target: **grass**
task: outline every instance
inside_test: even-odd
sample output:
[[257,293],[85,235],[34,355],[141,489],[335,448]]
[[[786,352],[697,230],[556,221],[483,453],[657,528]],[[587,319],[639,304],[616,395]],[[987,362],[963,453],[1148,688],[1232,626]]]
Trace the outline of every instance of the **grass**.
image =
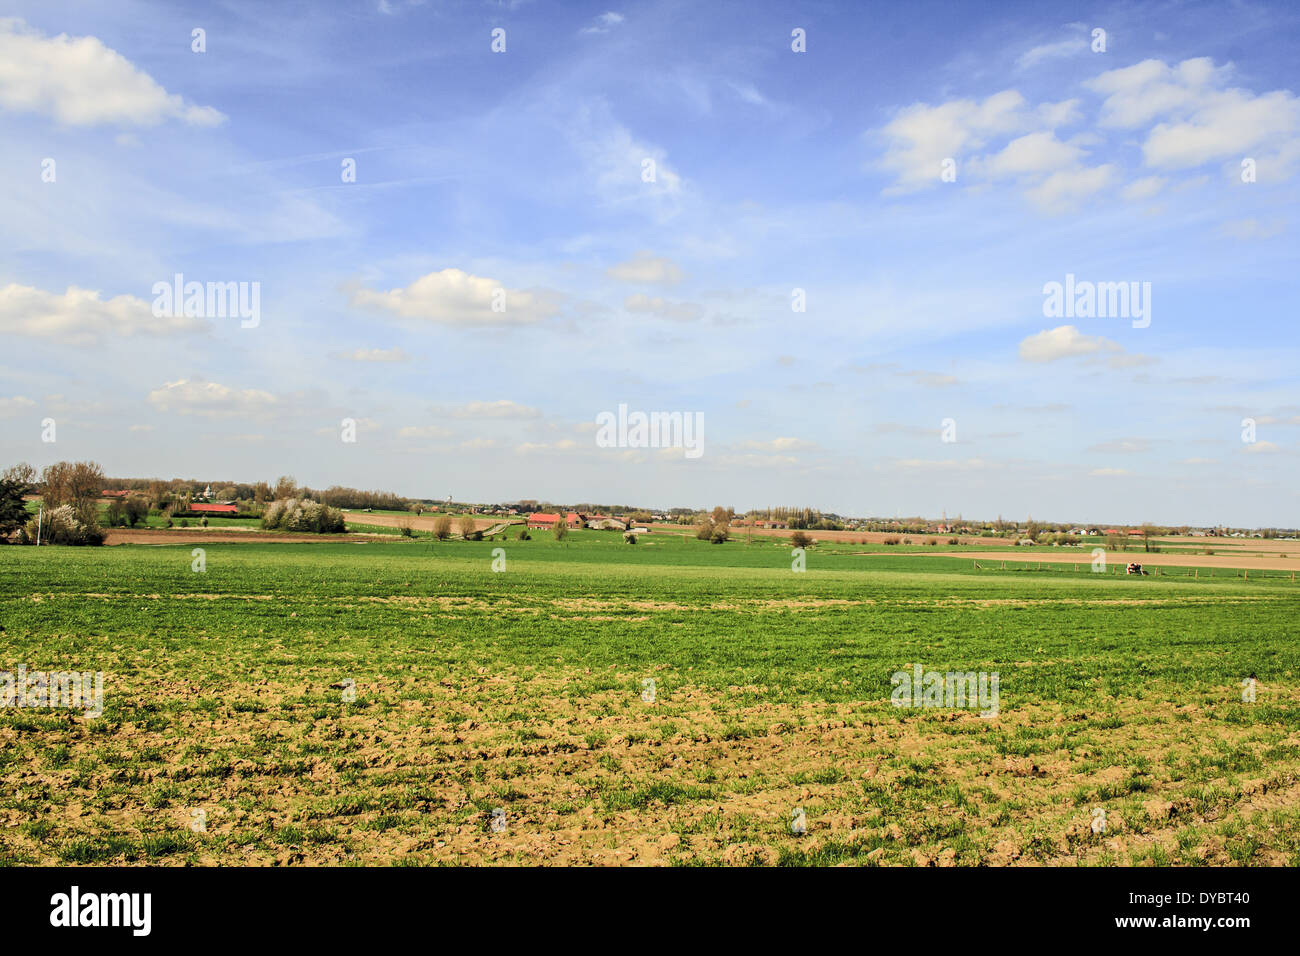
[[[863,546],[810,549],[805,573],[792,573],[789,545],[760,538],[721,545],[651,534],[629,547],[618,534],[574,531],[562,543],[540,532],[530,540],[207,544],[205,573],[191,571],[191,547],[0,548],[0,668],[104,671],[105,715],[94,721],[59,710],[0,708],[0,863],[597,863],[869,865],[1017,863],[1295,865],[1300,862],[1300,650],[1296,587],[1279,579],[1132,577],[1043,570],[975,571],[967,558],[852,554]],[[968,710],[891,707],[891,675],[918,662],[928,670],[1000,673],[1000,714],[990,720]],[[1259,680],[1257,703],[1242,703],[1240,682],[1253,672]],[[1089,824],[1096,807],[1107,809],[1107,833],[1094,836]],[[792,808],[805,808],[807,834],[789,832]],[[492,572],[493,550],[505,548],[506,571]],[[493,809],[505,810],[505,830],[491,831]],[[653,703],[641,699],[647,677],[656,683]]]

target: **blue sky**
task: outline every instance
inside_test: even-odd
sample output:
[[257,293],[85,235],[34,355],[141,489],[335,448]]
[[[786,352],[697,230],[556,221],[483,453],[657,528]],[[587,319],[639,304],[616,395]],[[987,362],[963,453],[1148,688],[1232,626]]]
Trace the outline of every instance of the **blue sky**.
[[[256,479],[288,473],[315,487],[338,483],[465,500],[547,499],[675,506],[806,504],[844,513],[1036,517],[1046,520],[1300,525],[1300,338],[1295,321],[1300,122],[1295,60],[1300,14],[1291,4],[1105,4],[598,3],[63,4],[9,3],[0,18],[0,322],[0,456],[7,462],[95,458],[113,475]],[[619,407],[704,414],[704,451],[597,447],[595,417]],[[1043,287],[1073,274],[1081,281],[1151,283],[1150,325],[1121,316],[1045,317]],[[189,281],[259,283],[260,318],[155,315],[153,286],[179,273]],[[356,421],[356,442],[341,441],[343,419]]]

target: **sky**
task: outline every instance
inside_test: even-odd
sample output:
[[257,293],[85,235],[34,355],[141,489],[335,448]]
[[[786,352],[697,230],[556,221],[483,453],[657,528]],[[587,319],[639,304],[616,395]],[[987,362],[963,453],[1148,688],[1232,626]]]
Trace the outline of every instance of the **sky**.
[[[957,3],[575,2],[86,3],[0,2],[0,463],[95,459],[112,476],[339,484],[462,501],[540,500],[693,507],[810,506],[843,514],[1284,527],[1300,526],[1300,247],[1296,239],[1300,166],[1300,8],[1290,3]],[[631,412],[679,412],[703,422],[700,452],[606,442],[595,422],[623,405]],[[1051,283],[1134,291],[1131,301],[1052,311]],[[203,292],[187,309],[163,299],[178,274]],[[208,285],[245,291],[245,311],[223,315]]]

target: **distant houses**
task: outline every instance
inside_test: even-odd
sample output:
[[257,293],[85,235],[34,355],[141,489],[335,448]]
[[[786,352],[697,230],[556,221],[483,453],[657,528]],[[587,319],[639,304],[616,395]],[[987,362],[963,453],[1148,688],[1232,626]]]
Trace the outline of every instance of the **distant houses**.
[[527,528],[538,530],[553,530],[562,519],[568,528],[587,528],[597,530],[625,530],[627,526],[626,522],[620,519],[600,514],[584,514],[570,511],[562,516],[558,513],[536,512],[527,515]]

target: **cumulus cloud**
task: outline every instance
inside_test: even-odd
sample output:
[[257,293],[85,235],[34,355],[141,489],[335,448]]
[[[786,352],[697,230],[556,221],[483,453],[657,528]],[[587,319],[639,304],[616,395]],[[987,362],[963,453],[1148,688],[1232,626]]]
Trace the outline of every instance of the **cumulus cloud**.
[[1101,108],[1101,125],[1132,130],[1153,124],[1142,147],[1146,165],[1169,169],[1189,168],[1208,163],[1262,154],[1264,162],[1279,161],[1284,171],[1300,157],[1300,100],[1284,89],[1262,94],[1226,86],[1232,71],[1230,66],[1216,67],[1210,58],[1187,59],[1175,66],[1153,59],[1102,74],[1087,82],[1087,87],[1106,96]]
[[[1115,172],[1111,166],[1087,167],[1084,144],[1092,141],[1084,136],[1065,143],[1055,135],[1058,128],[1076,122],[1080,114],[1077,100],[1044,103],[1032,108],[1018,91],[1008,90],[992,95],[983,101],[955,100],[935,106],[919,104],[903,110],[881,130],[888,145],[879,165],[897,175],[896,181],[885,193],[903,192],[940,182],[943,161],[951,159],[959,164],[959,176],[968,181],[1010,180],[1023,187],[1029,200],[1048,211],[1063,211],[1109,184]],[[993,149],[993,142],[1014,136],[999,149]]]
[[1076,165],[1085,153],[1080,147],[1060,142],[1053,131],[1045,130],[1024,135],[1013,140],[1000,151],[982,164],[983,170],[990,176],[1015,176],[1028,174],[1049,173],[1061,168]]
[[1100,336],[1089,336],[1082,333],[1073,325],[1065,325],[1026,337],[1019,345],[1019,355],[1022,360],[1038,363],[1052,362],[1063,358],[1110,353],[1122,353],[1123,349],[1118,343]]
[[46,36],[17,19],[0,19],[0,108],[11,111],[40,113],[52,116],[60,123],[73,126],[115,125],[122,126],[154,126],[172,118],[194,126],[215,126],[227,118],[215,108],[190,104],[179,95],[169,93],[151,77],[95,37]]
[[954,100],[935,106],[923,103],[904,108],[882,130],[888,145],[879,165],[897,175],[892,191],[904,191],[939,182],[940,164],[947,158],[957,158],[983,147],[992,136],[1010,134],[1023,130],[1028,120],[1025,99],[1018,91],[1006,90],[992,95],[982,101]]
[[263,416],[281,407],[281,400],[268,392],[255,389],[234,389],[218,383],[197,379],[178,379],[148,393],[148,402],[159,411],[216,418],[249,417]]
[[528,324],[540,321],[557,313],[558,309],[548,293],[508,289],[498,280],[472,275],[454,267],[424,275],[406,287],[382,291],[360,288],[352,289],[350,301],[353,306],[384,310],[406,318],[425,320],[442,324],[480,326]]
[[111,336],[164,335],[202,331],[209,327],[205,321],[191,317],[167,315],[155,316],[149,303],[130,295],[121,295],[105,300],[100,292],[71,286],[62,294],[14,284],[0,288],[0,333],[52,339],[71,345],[95,344]]

